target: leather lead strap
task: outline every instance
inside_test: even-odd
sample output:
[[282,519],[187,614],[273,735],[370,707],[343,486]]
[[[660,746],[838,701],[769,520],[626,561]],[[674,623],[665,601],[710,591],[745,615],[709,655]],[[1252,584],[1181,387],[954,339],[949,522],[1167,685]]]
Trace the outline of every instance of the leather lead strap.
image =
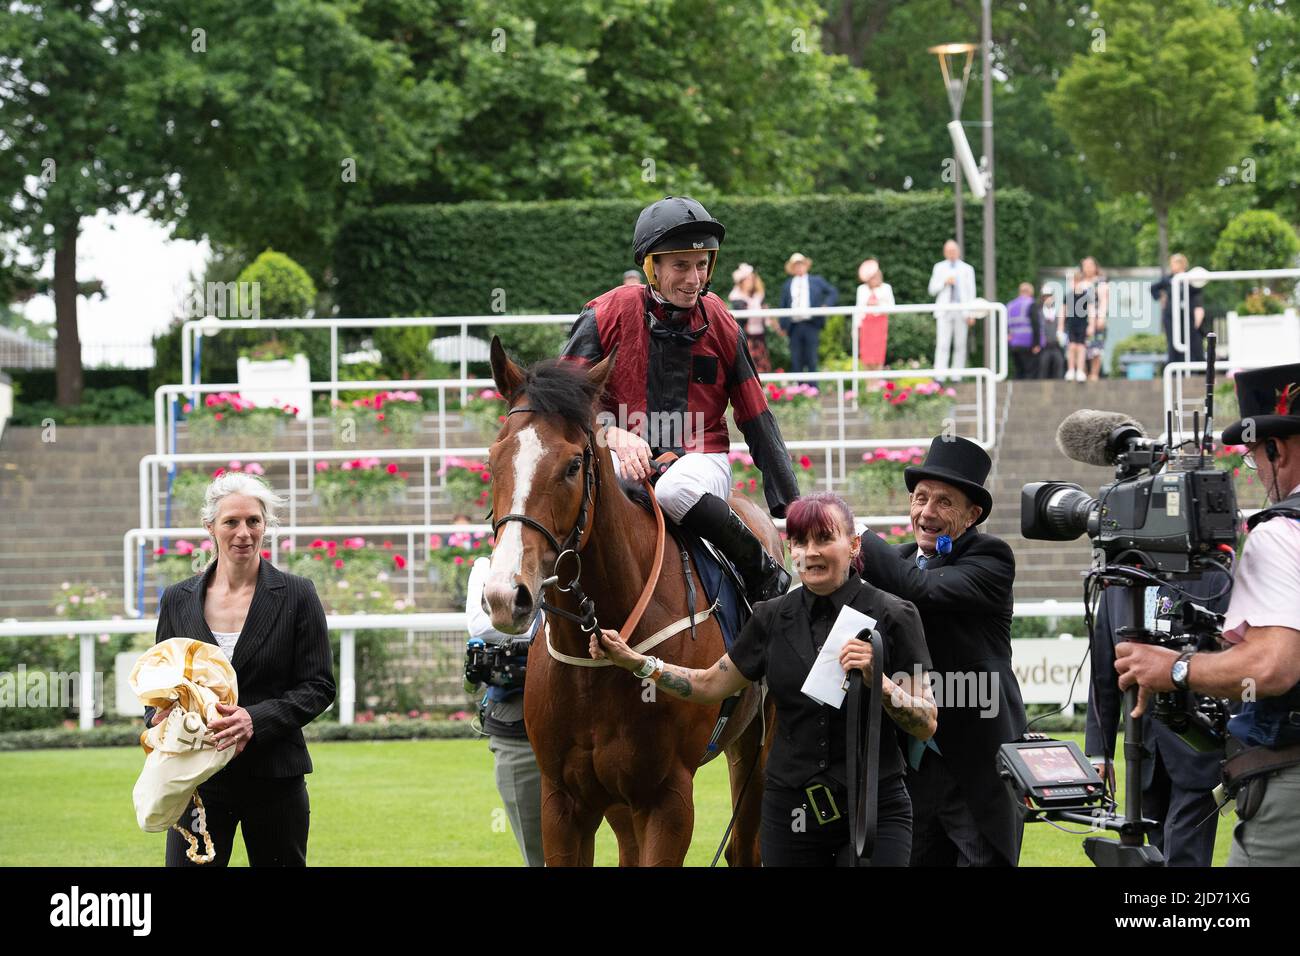
[[851,854],[850,866],[856,867],[871,859],[874,852],[877,826],[879,741],[883,698],[882,670],[884,666],[883,643],[878,631],[873,629],[857,634],[859,640],[869,640],[872,647],[872,684],[868,701],[866,739],[862,739],[862,709],[863,683],[861,671],[855,669],[850,675],[847,709],[847,739],[846,772],[849,787]]

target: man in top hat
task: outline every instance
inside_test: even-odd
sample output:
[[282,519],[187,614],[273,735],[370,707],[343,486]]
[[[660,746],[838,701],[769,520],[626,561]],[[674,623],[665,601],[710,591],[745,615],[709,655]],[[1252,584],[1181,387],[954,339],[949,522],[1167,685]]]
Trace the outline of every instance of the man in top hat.
[[917,605],[931,651],[939,729],[929,743],[909,750],[907,786],[913,801],[912,866],[993,866],[1018,864],[1023,821],[997,771],[996,752],[1001,744],[1018,740],[1025,730],[1025,711],[1011,661],[1012,586],[1015,573],[1014,553],[1005,542],[976,528],[991,512],[992,499],[984,484],[991,466],[989,455],[976,444],[958,436],[939,436],[933,440],[923,465],[904,470],[915,542],[891,546],[869,530],[861,534],[864,580]]
[[[797,309],[833,306],[837,303],[837,290],[824,277],[810,273],[812,260],[795,251],[786,262],[785,269],[790,278],[783,284],[780,303],[781,309]],[[779,321],[782,330],[789,338],[791,358],[791,372],[817,372],[820,333],[825,324],[825,315],[812,316],[797,313],[789,316],[782,316]]]
[[1229,738],[1223,772],[1229,794],[1236,793],[1238,820],[1228,861],[1230,866],[1295,865],[1300,858],[1300,599],[1300,402],[1300,363],[1239,372],[1234,381],[1242,418],[1223,430],[1224,443],[1246,445],[1246,466],[1255,468],[1272,504],[1251,517],[1224,624],[1225,651],[1180,654],[1165,648],[1123,642],[1115,648],[1120,688],[1139,685],[1138,714],[1146,710],[1152,693],[1180,689],[1244,702],[1228,724]]
[[773,558],[728,503],[732,482],[727,453],[731,445],[725,415],[729,407],[762,476],[765,500],[772,515],[780,518],[799,493],[790,458],[750,356],[744,334],[720,297],[708,290],[726,229],[700,203],[688,197],[666,197],[642,209],[633,231],[633,259],[645,271],[646,285],[621,285],[588,302],[573,325],[560,357],[581,365],[594,364],[617,349],[617,367],[600,398],[604,441],[622,478],[639,481],[651,475],[652,460],[667,451],[679,456],[656,481],[656,496],[667,518],[716,545],[737,567],[752,603],[786,594],[792,579],[782,563]]

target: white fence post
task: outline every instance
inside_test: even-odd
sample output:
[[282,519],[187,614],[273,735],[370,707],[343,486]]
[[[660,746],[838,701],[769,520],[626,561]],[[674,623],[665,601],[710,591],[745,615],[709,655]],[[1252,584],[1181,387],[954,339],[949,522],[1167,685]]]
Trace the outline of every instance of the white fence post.
[[79,726],[82,731],[94,728],[94,691],[95,687],[94,676],[94,645],[96,638],[95,634],[83,633],[80,637],[80,666],[79,709]]
[[355,677],[355,630],[348,629],[341,632],[340,649],[339,714],[339,724],[348,725],[354,724],[355,698],[356,694]]

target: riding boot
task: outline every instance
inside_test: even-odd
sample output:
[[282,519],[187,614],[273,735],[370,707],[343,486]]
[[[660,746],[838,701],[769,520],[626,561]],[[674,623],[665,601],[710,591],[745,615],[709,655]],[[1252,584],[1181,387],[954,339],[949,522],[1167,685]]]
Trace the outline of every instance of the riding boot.
[[782,564],[774,559],[764,548],[759,540],[724,499],[705,492],[694,506],[682,516],[681,526],[716,545],[735,565],[744,582],[747,595],[752,603],[779,597],[788,591],[792,579]]

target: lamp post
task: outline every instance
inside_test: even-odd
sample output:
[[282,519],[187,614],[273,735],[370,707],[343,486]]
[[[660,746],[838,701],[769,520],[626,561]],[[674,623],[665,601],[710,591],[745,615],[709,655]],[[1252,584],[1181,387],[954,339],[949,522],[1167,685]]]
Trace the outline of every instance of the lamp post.
[[[975,45],[963,43],[948,43],[930,47],[927,51],[937,56],[951,107],[953,122],[960,122],[962,105],[970,74]],[[953,161],[955,200],[955,240],[964,253],[964,230],[962,173],[959,159],[954,154]],[[963,59],[961,70],[957,70],[958,61]]]

